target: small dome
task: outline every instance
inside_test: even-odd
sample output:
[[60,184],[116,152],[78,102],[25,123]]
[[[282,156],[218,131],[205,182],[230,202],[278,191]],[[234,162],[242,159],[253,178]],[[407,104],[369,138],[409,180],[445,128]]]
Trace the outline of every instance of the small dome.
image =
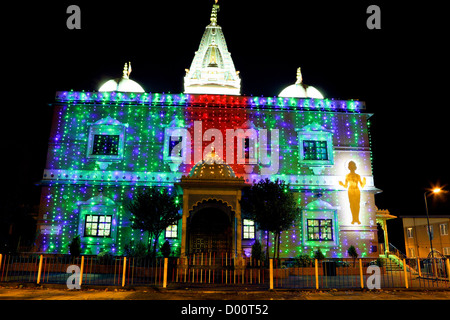
[[208,179],[232,179],[236,178],[235,174],[230,165],[224,164],[222,160],[216,155],[213,149],[213,151],[207,155],[206,159],[201,161],[194,165],[189,174],[189,178]]
[[109,80],[102,85],[99,89],[98,91],[101,92],[110,92],[114,91],[125,92],[145,92],[143,88],[136,82],[132,80],[128,79],[121,78],[119,79],[115,79]]
[[125,64],[122,78],[112,79],[107,81],[99,88],[98,92],[110,92],[114,91],[123,92],[145,92],[145,90],[136,82],[128,78],[131,71],[131,62],[128,66],[126,62]]
[[297,80],[295,84],[289,86],[282,90],[278,96],[281,97],[307,98],[324,99],[324,97],[321,92],[312,86],[307,85],[302,83],[302,77],[301,72],[299,67],[297,70]]
[[284,97],[305,98],[309,98],[324,99],[324,97],[316,88],[302,84],[299,85],[295,84],[287,87],[283,90],[280,92],[279,97]]

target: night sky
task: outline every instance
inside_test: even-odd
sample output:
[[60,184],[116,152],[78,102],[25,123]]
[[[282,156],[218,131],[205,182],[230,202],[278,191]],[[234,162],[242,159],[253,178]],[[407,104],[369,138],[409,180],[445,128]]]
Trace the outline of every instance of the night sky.
[[[384,191],[375,197],[377,206],[390,211],[394,215],[425,215],[423,194],[427,187],[438,184],[450,191],[448,102],[445,97],[448,81],[444,68],[448,68],[448,49],[444,49],[448,36],[444,9],[432,2],[380,1],[267,1],[219,0],[218,23],[222,28],[236,68],[240,72],[243,95],[276,96],[285,86],[295,83],[297,67],[301,66],[304,83],[315,86],[328,98],[343,99],[358,99],[366,102],[366,112],[373,114],[371,130],[375,186]],[[7,192],[20,192],[25,202],[39,204],[39,188],[33,184],[40,180],[44,168],[52,117],[51,103],[57,90],[75,90],[96,91],[105,80],[121,76],[124,63],[131,60],[133,70],[130,77],[142,85],[147,92],[182,93],[184,69],[189,68],[210,16],[213,0],[187,1],[94,1],[87,1],[4,5],[2,27],[2,74],[7,86],[2,93],[3,122],[1,139],[5,148],[2,153],[8,164],[3,166]],[[441,196],[429,198],[430,214],[450,214],[450,192]],[[81,30],[70,30],[66,28],[67,6],[77,4],[81,9]],[[367,7],[376,3],[381,9],[381,30],[370,30],[366,27]]]

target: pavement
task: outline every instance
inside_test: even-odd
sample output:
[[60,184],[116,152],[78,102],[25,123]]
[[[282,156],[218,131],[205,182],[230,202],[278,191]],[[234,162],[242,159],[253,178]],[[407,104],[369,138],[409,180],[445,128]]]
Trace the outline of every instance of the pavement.
[[46,319],[77,319],[88,314],[90,318],[115,319],[145,316],[150,319],[163,314],[164,319],[200,319],[204,318],[223,319],[238,319],[257,318],[272,319],[291,318],[295,314],[297,319],[312,313],[320,315],[319,319],[334,319],[339,314],[355,314],[364,315],[364,319],[379,319],[381,314],[389,315],[388,318],[415,319],[422,310],[432,310],[438,314],[446,315],[449,306],[450,290],[417,291],[407,290],[378,290],[374,291],[360,290],[277,290],[257,290],[243,286],[201,288],[197,287],[169,287],[165,289],[154,287],[119,288],[115,287],[94,287],[84,286],[79,290],[70,290],[61,285],[0,284],[0,309],[6,313],[19,315],[23,318],[34,317],[44,311]]
[[256,290],[244,286],[212,287],[178,287],[165,289],[154,287],[129,287],[122,288],[112,287],[84,286],[79,290],[70,290],[62,285],[55,285],[11,284],[0,284],[0,300],[257,300],[261,301],[280,300],[365,300],[369,301],[396,300],[450,300],[450,290],[366,290],[266,290]]

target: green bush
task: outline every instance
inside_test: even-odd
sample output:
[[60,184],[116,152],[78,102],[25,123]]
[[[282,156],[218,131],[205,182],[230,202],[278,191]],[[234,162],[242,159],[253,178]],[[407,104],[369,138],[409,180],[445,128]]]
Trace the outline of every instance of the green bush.
[[171,246],[168,240],[166,240],[160,248],[161,254],[162,254],[164,258],[168,258],[170,256],[171,252]]
[[148,255],[147,247],[148,246],[141,241],[140,241],[135,244],[134,241],[131,241],[127,244],[125,244],[124,251],[124,255],[129,257],[144,258]]
[[100,264],[107,265],[112,264],[112,262],[114,258],[112,254],[108,251],[101,251],[97,256],[98,260]]
[[257,240],[254,241],[256,242],[252,245],[251,254],[252,258],[256,260],[261,260],[265,257],[263,257],[263,253],[261,243]]
[[310,256],[306,254],[299,254],[295,259],[294,266],[299,267],[306,267],[311,266],[312,260]]
[[320,251],[320,247],[314,254],[314,259],[318,259],[316,260],[320,261],[322,260],[325,259],[325,257],[321,250]]
[[347,252],[351,258],[352,257],[354,259],[356,259],[358,256],[358,254],[355,247],[352,245],[351,245],[348,250]]
[[80,236],[78,235],[74,237],[68,247],[69,247],[69,251],[71,256],[74,257],[79,257],[81,254],[81,243]]

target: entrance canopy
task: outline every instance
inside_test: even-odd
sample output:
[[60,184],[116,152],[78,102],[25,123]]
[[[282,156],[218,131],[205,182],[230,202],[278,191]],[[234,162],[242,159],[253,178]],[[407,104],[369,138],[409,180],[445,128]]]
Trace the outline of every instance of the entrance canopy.
[[181,189],[183,196],[182,230],[181,253],[182,257],[192,253],[212,251],[225,251],[232,252],[235,257],[239,257],[242,253],[241,242],[241,216],[240,201],[242,188],[246,185],[243,178],[236,177],[231,167],[223,163],[213,154],[195,165],[188,176],[183,176],[176,187]]

